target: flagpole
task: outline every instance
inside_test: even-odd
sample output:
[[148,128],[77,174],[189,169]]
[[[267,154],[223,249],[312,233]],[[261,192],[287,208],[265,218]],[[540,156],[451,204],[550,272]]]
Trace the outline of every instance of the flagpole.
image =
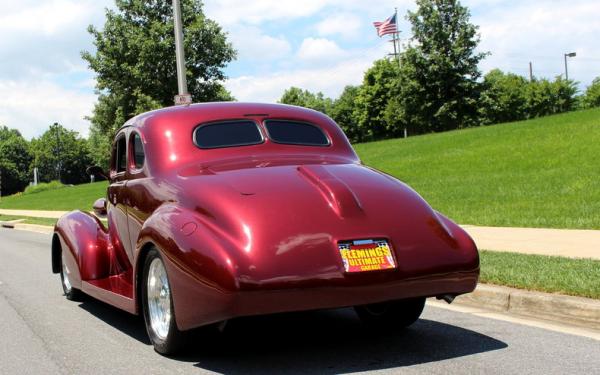
[[[398,64],[399,69],[398,74],[398,84],[400,87],[401,83],[401,63],[400,54],[401,50],[400,39],[399,34],[400,36],[400,32],[398,28],[398,24],[399,24],[397,7],[395,7],[395,15],[396,27],[396,31],[393,35],[394,51],[394,56],[396,57]],[[404,138],[408,137],[406,125],[403,130],[404,130]],[[398,45],[396,48],[396,41]]]

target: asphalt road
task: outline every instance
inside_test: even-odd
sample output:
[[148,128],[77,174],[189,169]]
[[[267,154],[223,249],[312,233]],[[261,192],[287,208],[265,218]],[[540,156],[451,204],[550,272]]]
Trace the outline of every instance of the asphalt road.
[[427,306],[422,319],[409,329],[399,334],[367,333],[350,309],[239,319],[228,326],[222,338],[215,340],[198,335],[186,354],[178,358],[165,358],[154,352],[147,338],[142,321],[138,318],[89,298],[79,303],[67,301],[63,296],[58,275],[52,275],[50,269],[50,235],[0,229],[0,374],[105,374],[114,373],[125,374],[225,373],[303,373],[394,372],[431,374],[466,373],[505,374],[600,374],[600,341],[578,336]]

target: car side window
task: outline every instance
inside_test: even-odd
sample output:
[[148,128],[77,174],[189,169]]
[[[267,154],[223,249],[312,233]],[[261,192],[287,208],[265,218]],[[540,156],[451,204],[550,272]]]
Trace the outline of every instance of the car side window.
[[126,142],[125,135],[121,135],[117,140],[116,145],[116,173],[124,172],[127,166],[126,149]]
[[145,155],[141,137],[136,131],[132,135],[131,146],[133,153],[133,164],[134,168],[138,170],[143,168],[145,160]]

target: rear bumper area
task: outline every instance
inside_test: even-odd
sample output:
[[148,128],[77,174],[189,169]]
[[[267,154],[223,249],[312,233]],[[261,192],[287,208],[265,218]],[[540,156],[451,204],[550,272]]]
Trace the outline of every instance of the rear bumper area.
[[285,312],[323,309],[353,306],[406,298],[439,296],[444,294],[457,295],[472,292],[476,287],[479,275],[479,270],[463,271],[376,284],[346,287],[334,286],[328,287],[276,290],[238,292],[225,295],[222,294],[213,302],[208,310],[204,304],[187,302],[184,310],[176,308],[177,322],[180,329],[184,330],[191,329],[204,325],[237,317]]

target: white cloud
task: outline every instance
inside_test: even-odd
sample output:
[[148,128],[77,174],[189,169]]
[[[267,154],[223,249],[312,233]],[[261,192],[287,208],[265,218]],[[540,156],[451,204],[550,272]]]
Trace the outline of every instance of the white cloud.
[[335,60],[344,57],[346,54],[336,43],[328,39],[322,38],[305,38],[303,41],[298,51],[297,55],[300,59],[312,62],[319,62]]
[[316,29],[319,35],[324,36],[339,35],[346,38],[349,38],[357,36],[362,26],[362,20],[356,15],[349,13],[339,13],[324,19],[316,25]]
[[362,0],[304,0],[300,2],[293,0],[206,0],[205,5],[207,15],[225,26],[233,25],[241,22],[256,25],[266,21],[281,21],[314,15],[328,7],[350,11],[358,10],[365,14],[373,15],[377,14],[388,13],[385,9],[392,10],[395,6],[405,10],[407,6],[412,6],[414,0],[379,0],[376,7],[370,2]]
[[358,51],[352,51],[353,57],[344,59],[336,63],[315,68],[293,69],[262,75],[246,75],[230,79],[226,82],[226,86],[239,101],[265,102],[276,102],[281,96],[284,90],[292,86],[300,87],[315,92],[320,91],[331,97],[337,97],[346,85],[361,84],[365,70],[369,68],[374,60],[383,56],[388,46],[381,44],[372,48]]
[[[600,60],[600,53],[597,48],[597,37],[600,33],[600,23],[597,19],[600,12],[600,3],[596,1],[574,0],[567,2],[513,2],[509,6],[489,0],[492,4],[484,12],[474,13],[473,22],[479,25],[482,38],[481,49],[493,53],[480,65],[484,71],[497,67],[503,70],[527,76],[529,60],[533,63],[534,76],[551,78],[564,72],[563,53],[575,51],[578,56],[569,60],[569,77],[586,85],[600,73],[597,67]],[[471,4],[472,0],[465,4]]]
[[90,17],[93,10],[80,1],[64,0],[56,0],[28,6],[15,8],[10,11],[6,12],[3,6],[3,13],[0,17],[0,33],[15,32],[17,36],[23,33],[30,33],[52,35],[71,28],[71,26],[80,24]]
[[239,53],[238,60],[242,61],[255,60],[273,60],[288,56],[292,49],[290,44],[286,38],[282,36],[276,37],[263,34],[259,27],[249,26],[238,26],[230,29],[230,38],[232,43]]
[[51,82],[21,81],[13,80],[11,81],[0,81],[0,95],[2,102],[0,109],[0,124],[17,129],[28,139],[41,134],[54,122],[58,122],[68,128],[80,132],[83,136],[87,136],[89,123],[83,118],[91,113],[96,97],[92,92],[84,93],[74,90],[69,90]]

